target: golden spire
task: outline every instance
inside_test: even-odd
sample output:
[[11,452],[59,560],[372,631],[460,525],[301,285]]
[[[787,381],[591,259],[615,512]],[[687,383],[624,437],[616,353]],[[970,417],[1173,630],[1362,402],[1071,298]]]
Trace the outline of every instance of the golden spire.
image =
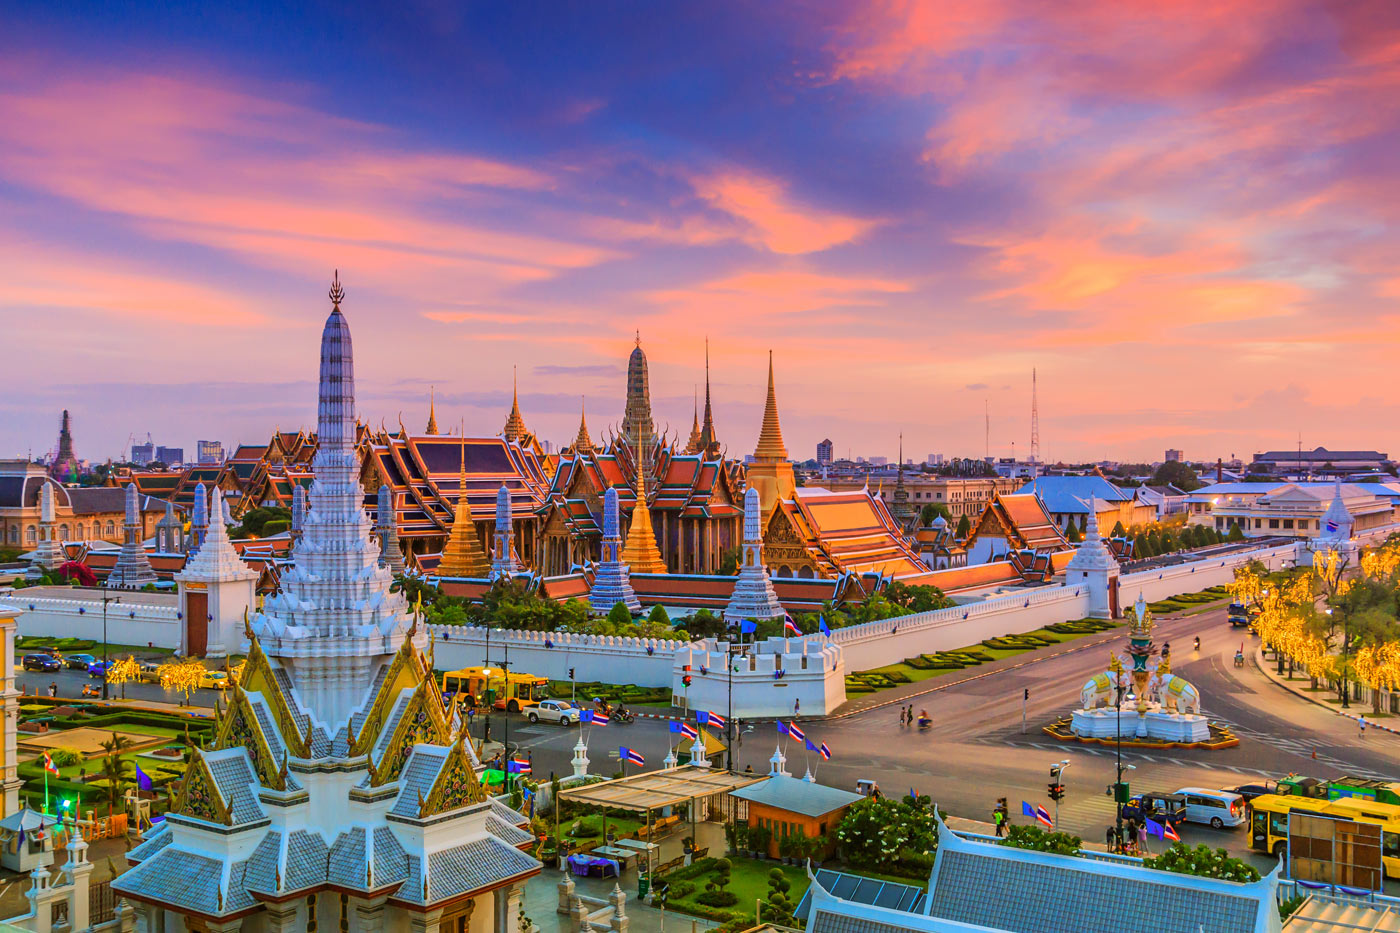
[[424,432],[429,435],[439,435],[439,430],[435,416],[435,387],[430,386],[430,415]]
[[586,425],[586,398],[581,398],[581,418],[579,430],[573,445],[575,454],[591,453],[594,447]]
[[339,305],[344,298],[344,290],[338,279],[338,268],[334,273],[332,286],[329,293],[329,296],[333,303],[334,310],[339,310]]
[[691,454],[699,452],[701,447],[701,428],[699,419],[698,398],[698,387],[696,387],[694,396],[693,419],[693,424],[686,448],[684,453]]
[[759,460],[787,460],[788,454],[783,442],[779,420],[774,381],[772,352],[770,349],[769,358],[768,387],[766,406],[760,435],[754,457]]
[[716,439],[712,413],[709,367],[708,337],[705,341],[705,364],[706,404],[704,410],[704,416],[699,437],[698,449],[707,456],[711,456],[718,452],[719,445]]
[[637,471],[636,502],[632,514],[632,519],[627,538],[620,555],[620,562],[628,565],[631,573],[667,573],[666,565],[659,552],[648,508],[645,480],[645,471],[639,466]]
[[502,433],[507,441],[521,441],[528,433],[518,406],[518,376],[513,366],[513,399],[512,408]]
[[488,576],[490,564],[477,536],[466,493],[465,440],[464,435],[461,439],[461,464],[459,476],[459,493],[449,537],[441,556],[437,570],[438,576],[481,578]]

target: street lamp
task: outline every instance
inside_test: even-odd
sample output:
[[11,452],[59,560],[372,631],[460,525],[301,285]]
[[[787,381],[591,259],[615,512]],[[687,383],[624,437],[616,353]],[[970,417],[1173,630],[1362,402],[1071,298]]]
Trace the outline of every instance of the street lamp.
[[121,598],[117,596],[109,596],[105,595],[102,597],[103,603],[103,662],[102,695],[104,701],[108,699],[108,683],[106,675],[106,670],[109,664],[108,651],[107,606],[112,602],[120,602]]

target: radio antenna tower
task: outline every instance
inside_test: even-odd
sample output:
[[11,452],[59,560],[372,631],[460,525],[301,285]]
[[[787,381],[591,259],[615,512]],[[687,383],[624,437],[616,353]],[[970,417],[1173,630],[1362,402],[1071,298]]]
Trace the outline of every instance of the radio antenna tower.
[[984,460],[990,460],[990,441],[989,443],[990,428],[989,399],[984,399]]
[[1037,465],[1040,460],[1040,440],[1037,391],[1037,372],[1033,367],[1033,378],[1030,446],[1030,462]]

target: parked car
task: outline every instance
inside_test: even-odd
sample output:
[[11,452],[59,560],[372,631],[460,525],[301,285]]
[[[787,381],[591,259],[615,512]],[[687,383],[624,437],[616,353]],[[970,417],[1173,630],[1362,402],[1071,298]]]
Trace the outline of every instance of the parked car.
[[1277,793],[1276,784],[1271,782],[1243,784],[1226,790],[1227,792],[1242,797],[1246,803],[1260,796]]
[[70,669],[75,669],[84,671],[88,670],[89,666],[97,660],[94,655],[82,653],[68,654],[63,660],[64,666]]
[[88,665],[87,670],[89,677],[96,677],[105,678],[113,662],[109,661],[95,661]]
[[1159,823],[1167,821],[1175,825],[1185,821],[1185,797],[1179,794],[1145,793],[1133,797],[1121,806],[1121,815],[1124,820],[1132,819],[1142,823],[1149,818]]
[[30,654],[24,656],[22,660],[22,668],[27,671],[34,671],[53,672],[61,670],[63,664],[59,659],[47,654]]
[[204,688],[221,690],[229,688],[230,683],[229,677],[226,672],[220,671],[206,671],[201,680],[200,687]]
[[531,723],[536,723],[541,721],[554,722],[564,725],[575,725],[580,722],[581,710],[571,705],[570,701],[555,699],[546,699],[541,701],[535,706],[530,708],[528,718]]
[[1242,796],[1231,792],[1195,787],[1177,789],[1176,794],[1185,797],[1185,819],[1189,822],[1207,824],[1216,829],[1241,825],[1245,820],[1245,802]]

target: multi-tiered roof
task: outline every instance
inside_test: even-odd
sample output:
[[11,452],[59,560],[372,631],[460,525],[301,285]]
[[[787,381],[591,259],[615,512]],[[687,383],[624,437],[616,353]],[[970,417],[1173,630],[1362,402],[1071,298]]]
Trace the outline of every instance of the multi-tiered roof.
[[266,911],[282,916],[291,910],[294,928],[305,928],[315,907],[385,903],[392,916],[379,919],[389,927],[407,926],[407,916],[437,910],[462,912],[476,895],[537,874],[541,864],[521,850],[532,842],[524,817],[490,800],[477,778],[477,757],[459,721],[449,717],[424,653],[426,638],[383,565],[365,513],[355,443],[353,361],[349,329],[339,308],[344,293],[336,282],[330,294],[335,305],[323,331],[319,399],[319,441],[303,530],[278,594],[249,622],[247,664],[224,709],[211,748],[195,749],[164,824],[127,855],[136,866],[112,884],[123,897],[181,914],[189,921],[228,923]]

